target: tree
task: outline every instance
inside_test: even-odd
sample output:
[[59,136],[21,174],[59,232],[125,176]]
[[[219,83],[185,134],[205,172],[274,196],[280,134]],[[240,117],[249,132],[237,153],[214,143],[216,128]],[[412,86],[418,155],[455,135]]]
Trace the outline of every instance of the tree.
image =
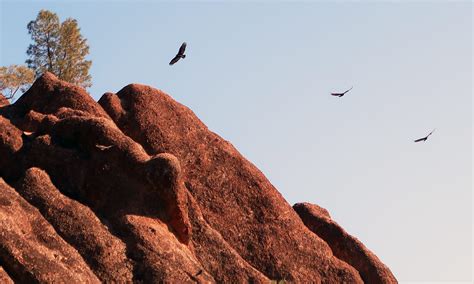
[[11,65],[7,67],[0,67],[0,93],[6,91],[5,97],[8,99],[12,99],[18,91],[25,92],[31,85],[35,79],[35,75],[33,70],[25,66],[17,65]]
[[32,68],[38,76],[47,71],[56,75],[60,79],[84,87],[91,87],[91,78],[89,71],[92,62],[85,59],[89,52],[89,47],[86,40],[82,36],[76,20],[68,18],[61,24],[58,17],[53,11],[41,10],[38,14],[36,20],[30,22],[27,26],[28,31],[34,43],[29,46],[27,50],[27,54],[29,58],[26,62],[30,68]]
[[85,56],[89,53],[89,48],[86,42],[86,39],[82,38],[76,19],[66,19],[61,26],[60,31],[58,59],[57,63],[59,68],[59,72],[58,77],[69,82],[86,87],[91,87],[91,77],[88,72],[92,62],[84,60]]

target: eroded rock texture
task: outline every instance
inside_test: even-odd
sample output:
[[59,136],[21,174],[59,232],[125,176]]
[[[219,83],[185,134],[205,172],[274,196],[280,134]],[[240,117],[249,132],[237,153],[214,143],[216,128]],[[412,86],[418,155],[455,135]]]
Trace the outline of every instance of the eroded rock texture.
[[397,283],[396,279],[388,268],[371,252],[356,238],[350,235],[331,218],[327,210],[316,205],[308,203],[296,203],[293,207],[308,228],[328,243],[336,257],[346,262],[358,270],[365,283]]
[[0,267],[0,283],[8,284],[12,284],[14,283],[13,281],[1,266]]
[[[58,279],[69,282],[144,282],[148,283],[169,282],[183,283],[244,282],[267,283],[272,280],[284,280],[292,282],[337,283],[396,283],[395,278],[377,258],[347,234],[337,240],[345,243],[334,245],[333,240],[316,230],[305,214],[293,209],[257,168],[243,157],[231,144],[209,130],[190,110],[159,90],[136,84],[128,85],[116,94],[106,93],[97,104],[83,89],[60,81],[54,75],[47,73],[38,79],[29,91],[13,104],[0,104],[0,231],[0,278],[20,282],[54,282]],[[364,249],[360,255],[352,252],[354,247]]]

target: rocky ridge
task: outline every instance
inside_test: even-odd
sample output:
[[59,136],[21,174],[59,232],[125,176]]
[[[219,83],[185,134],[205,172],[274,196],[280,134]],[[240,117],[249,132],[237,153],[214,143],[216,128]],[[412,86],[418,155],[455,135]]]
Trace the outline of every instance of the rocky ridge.
[[0,282],[54,282],[67,280],[72,283],[119,282],[249,282],[266,283],[273,281],[332,283],[396,283],[396,279],[387,267],[359,241],[348,234],[330,218],[326,211],[310,204],[289,205],[263,174],[228,142],[209,130],[190,110],[159,90],[139,84],[128,85],[117,93],[105,93],[97,103],[83,89],[61,81],[48,72],[36,80],[30,89],[12,105],[0,97]]

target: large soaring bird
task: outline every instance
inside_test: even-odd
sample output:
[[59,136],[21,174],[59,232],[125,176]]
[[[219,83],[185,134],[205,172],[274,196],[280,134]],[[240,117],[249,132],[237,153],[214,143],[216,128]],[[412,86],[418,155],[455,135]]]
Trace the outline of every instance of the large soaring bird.
[[430,135],[432,135],[432,133],[437,129],[433,129],[433,131],[432,131],[426,136],[425,137],[414,140],[414,142],[419,142],[423,141],[423,142],[427,140]]
[[346,92],[338,93],[331,93],[332,96],[342,97],[343,96],[353,88],[352,86],[351,88],[345,91]]
[[186,42],[183,42],[183,43],[180,48],[176,56],[170,61],[169,65],[172,65],[179,61],[181,58],[185,58],[187,56],[184,54],[186,47]]

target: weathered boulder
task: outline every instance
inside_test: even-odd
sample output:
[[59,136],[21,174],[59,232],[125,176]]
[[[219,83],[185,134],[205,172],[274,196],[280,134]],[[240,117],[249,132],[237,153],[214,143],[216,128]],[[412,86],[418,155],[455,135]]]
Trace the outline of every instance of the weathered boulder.
[[[209,130],[190,110],[159,90],[136,84],[129,85],[116,94],[106,93],[97,104],[83,89],[61,81],[47,73],[39,78],[27,92],[13,104],[0,107],[0,267],[0,277],[18,282],[54,282],[60,279],[64,282],[135,282],[139,283],[184,282],[208,282],[268,283],[274,280],[323,283],[360,283],[374,280],[371,265],[382,271],[370,254],[359,256],[355,262],[336,249],[331,241],[307,229],[311,227],[284,199],[259,170],[242,156],[231,144]],[[320,211],[318,216],[330,216]],[[349,242],[350,236],[342,239]]]
[[111,234],[108,229],[89,208],[63,195],[52,183],[47,173],[40,169],[36,168],[30,168],[20,180],[15,188],[29,203],[36,207],[49,223],[53,226],[60,236],[77,249],[89,266],[99,278],[103,282],[118,282],[123,283],[132,281],[132,276],[131,265],[126,255],[126,248],[124,243],[118,238]]
[[90,283],[99,283],[100,281],[89,268],[77,251],[61,238],[50,224],[43,217],[38,210],[27,202],[0,177],[0,262],[9,275],[16,281],[26,283],[45,282]]
[[85,112],[92,116],[96,116],[108,118],[108,116],[104,111],[83,88],[77,86],[63,81],[58,80],[56,76],[51,73],[47,72],[36,80],[29,90],[26,92],[12,105],[16,116],[22,116],[31,110],[45,114],[52,114],[56,112],[62,107]]
[[187,188],[196,200],[207,222],[251,265],[271,279],[280,280],[303,281],[310,279],[321,281],[352,282],[361,282],[358,272],[345,263],[334,257],[328,245],[315,235],[309,232],[291,207],[258,169],[248,161],[229,143],[211,131],[186,107],[176,102],[168,95],[160,91],[144,85],[133,84],[127,86],[116,94],[108,93],[98,101],[123,132],[142,145],[150,155],[166,152],[175,155],[180,162]]
[[305,224],[309,229],[328,243],[336,257],[346,262],[358,270],[365,283],[397,283],[397,281],[389,269],[370,251],[356,238],[350,235],[331,218],[327,210],[316,205],[308,203],[296,203],[293,207]]

